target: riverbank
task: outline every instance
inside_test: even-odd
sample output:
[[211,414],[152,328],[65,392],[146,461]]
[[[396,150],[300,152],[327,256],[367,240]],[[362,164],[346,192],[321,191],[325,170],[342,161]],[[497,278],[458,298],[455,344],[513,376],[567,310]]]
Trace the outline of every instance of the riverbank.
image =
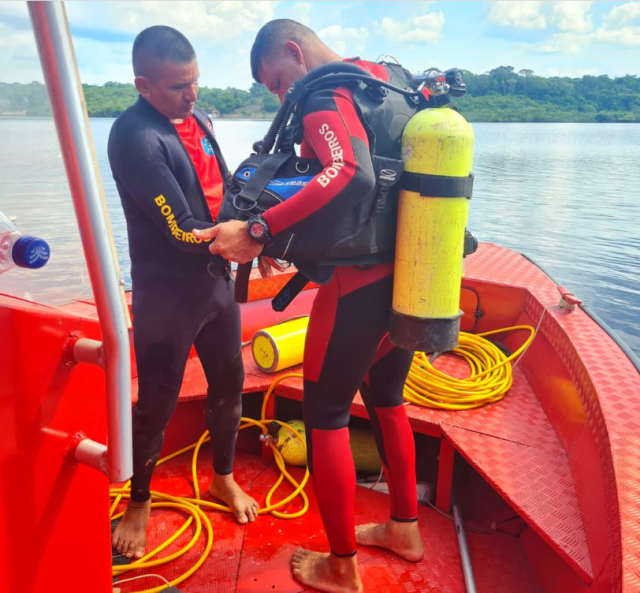
[[[470,123],[640,123],[640,79],[636,74],[617,77],[586,75],[580,78],[541,77],[526,69],[516,73],[511,66],[501,66],[483,74],[474,74],[465,70],[467,94],[453,102]],[[271,119],[279,107],[278,100],[261,85],[254,82],[248,90],[232,88],[221,89],[201,87],[197,103],[208,112],[223,119],[246,119],[259,121]],[[116,117],[137,99],[137,91],[132,84],[109,82],[102,85],[83,85],[89,117]],[[42,116],[50,114],[47,93],[43,84],[35,82],[30,84],[0,83],[0,113],[23,113],[27,116]]]

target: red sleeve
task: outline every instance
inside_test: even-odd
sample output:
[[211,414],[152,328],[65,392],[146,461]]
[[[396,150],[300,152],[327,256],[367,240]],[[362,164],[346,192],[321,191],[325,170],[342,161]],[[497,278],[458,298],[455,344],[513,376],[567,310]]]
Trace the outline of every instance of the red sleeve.
[[264,217],[272,235],[276,235],[319,210],[329,202],[344,192],[367,192],[375,184],[367,135],[354,105],[350,92],[346,89],[328,89],[313,93],[304,101],[302,116],[305,144],[315,152],[315,156],[323,166],[323,171],[311,180],[299,193],[264,213]]

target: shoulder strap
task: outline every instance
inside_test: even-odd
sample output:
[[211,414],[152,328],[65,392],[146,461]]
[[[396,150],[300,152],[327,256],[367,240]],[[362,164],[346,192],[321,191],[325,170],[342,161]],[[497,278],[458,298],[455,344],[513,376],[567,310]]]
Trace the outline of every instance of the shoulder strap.
[[264,160],[256,170],[240,192],[239,197],[255,202],[275,175],[281,166],[295,154],[294,148],[280,151],[275,153]]

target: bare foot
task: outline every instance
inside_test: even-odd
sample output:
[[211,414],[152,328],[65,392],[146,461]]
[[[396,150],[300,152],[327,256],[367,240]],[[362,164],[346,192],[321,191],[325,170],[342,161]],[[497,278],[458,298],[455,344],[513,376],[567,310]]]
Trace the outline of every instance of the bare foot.
[[112,542],[113,547],[122,555],[128,558],[133,558],[138,559],[144,556],[146,541],[146,531],[149,519],[151,507],[151,500],[144,502],[138,502],[130,499],[124,515],[114,531]]
[[220,475],[214,474],[209,490],[211,496],[224,502],[231,508],[240,524],[244,524],[255,521],[258,515],[259,506],[256,501],[242,490],[235,481],[232,475]]
[[370,523],[356,527],[356,540],[359,545],[380,547],[391,551],[407,561],[414,562],[420,561],[424,555],[424,546],[420,534],[417,522],[407,522],[390,521],[383,524]]
[[340,558],[330,554],[316,552],[300,549],[293,554],[291,561],[291,567],[293,576],[304,585],[328,593],[363,593],[363,586],[358,571],[356,557]]

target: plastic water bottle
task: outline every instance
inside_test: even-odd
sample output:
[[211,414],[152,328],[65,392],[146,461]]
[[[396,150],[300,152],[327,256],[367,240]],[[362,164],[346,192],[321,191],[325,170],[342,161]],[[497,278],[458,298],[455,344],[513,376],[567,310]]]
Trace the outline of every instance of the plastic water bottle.
[[16,266],[22,268],[35,269],[40,268],[46,264],[50,256],[50,249],[48,244],[42,239],[32,236],[23,236],[13,223],[0,211],[0,275]]

